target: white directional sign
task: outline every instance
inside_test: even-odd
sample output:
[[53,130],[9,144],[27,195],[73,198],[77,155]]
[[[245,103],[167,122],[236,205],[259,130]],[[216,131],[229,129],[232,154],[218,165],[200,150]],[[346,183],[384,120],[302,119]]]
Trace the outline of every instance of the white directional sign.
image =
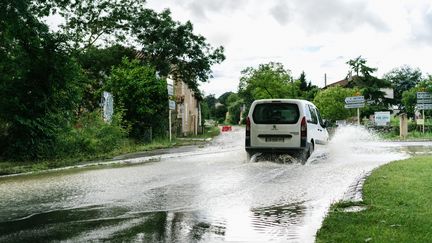
[[432,103],[432,94],[429,92],[418,92],[416,93],[417,97],[417,109],[422,110],[428,110],[432,108],[429,108]]
[[417,94],[417,99],[432,99],[432,94],[429,92],[419,92],[415,93]]
[[386,126],[390,124],[390,112],[388,111],[384,112],[376,112],[374,113],[375,123],[378,126]]
[[174,89],[172,84],[168,84],[167,87],[168,92],[168,96],[173,96],[174,94]]
[[347,109],[356,108],[361,108],[365,106],[365,104],[363,103],[358,103],[356,104],[345,104],[345,108]]
[[345,103],[348,104],[364,103],[364,96],[354,96],[352,97],[346,97],[345,99]]
[[169,109],[171,110],[175,110],[176,105],[175,101],[171,100],[169,100]]
[[417,104],[416,107],[418,110],[432,110],[432,104]]

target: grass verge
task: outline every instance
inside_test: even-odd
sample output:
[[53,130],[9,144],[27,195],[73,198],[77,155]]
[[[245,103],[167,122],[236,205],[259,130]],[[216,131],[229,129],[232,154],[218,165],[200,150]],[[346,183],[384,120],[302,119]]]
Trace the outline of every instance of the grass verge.
[[109,159],[119,155],[137,152],[148,151],[159,149],[188,145],[200,145],[206,141],[198,141],[192,139],[199,138],[212,138],[219,135],[220,131],[218,127],[212,127],[205,130],[203,134],[182,139],[174,139],[170,142],[169,139],[159,139],[147,144],[137,143],[130,140],[125,140],[120,147],[113,150],[107,153],[98,153],[90,155],[78,154],[71,155],[70,157],[53,160],[10,162],[12,161],[0,161],[0,175],[6,175],[30,172],[42,171],[44,170],[84,164],[88,163],[89,161],[93,161]]
[[330,211],[317,235],[316,242],[430,242],[432,238],[432,211],[431,207],[432,195],[432,156],[410,158],[406,160],[398,161],[385,165],[375,170],[366,180],[363,190],[363,201],[360,205],[366,207],[365,211],[355,212],[347,212],[343,209],[354,205],[352,203],[340,202],[332,205]]

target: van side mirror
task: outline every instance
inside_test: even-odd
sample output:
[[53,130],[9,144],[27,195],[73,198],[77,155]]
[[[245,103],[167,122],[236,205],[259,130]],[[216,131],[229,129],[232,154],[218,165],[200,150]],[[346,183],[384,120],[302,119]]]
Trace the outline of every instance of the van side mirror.
[[324,128],[328,127],[329,123],[329,121],[325,119],[323,119],[323,124],[320,125]]

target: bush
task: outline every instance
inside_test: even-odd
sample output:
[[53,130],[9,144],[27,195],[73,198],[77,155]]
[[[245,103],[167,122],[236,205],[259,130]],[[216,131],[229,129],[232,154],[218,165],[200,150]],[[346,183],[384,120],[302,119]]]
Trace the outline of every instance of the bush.
[[121,126],[121,114],[115,115],[111,123],[107,123],[103,121],[100,111],[94,111],[96,112],[86,113],[77,121],[75,125],[58,136],[56,146],[56,152],[53,156],[60,158],[82,155],[91,155],[110,152],[119,147],[125,142],[127,134],[127,130]]

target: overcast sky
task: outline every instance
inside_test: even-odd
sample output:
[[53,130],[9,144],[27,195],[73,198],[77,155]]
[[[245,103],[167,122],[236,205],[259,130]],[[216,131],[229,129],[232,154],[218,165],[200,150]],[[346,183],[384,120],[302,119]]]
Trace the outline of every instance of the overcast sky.
[[336,82],[344,78],[348,71],[347,61],[361,55],[367,59],[369,66],[378,68],[377,76],[381,77],[385,73],[404,64],[420,68],[424,74],[432,72],[432,0],[412,0],[408,1],[394,0],[275,0],[148,0],[147,7],[160,11],[166,8],[171,9],[173,18],[182,22],[189,20],[194,24],[195,33],[203,35],[214,46],[224,46],[226,59],[222,64],[214,66],[214,78],[200,86],[206,95],[211,94],[218,96],[227,91],[236,92],[241,70],[249,66],[256,67],[260,64],[272,61],[281,63],[290,70],[296,79],[304,69],[308,80],[321,87],[324,85],[324,74],[327,74],[328,83]]

